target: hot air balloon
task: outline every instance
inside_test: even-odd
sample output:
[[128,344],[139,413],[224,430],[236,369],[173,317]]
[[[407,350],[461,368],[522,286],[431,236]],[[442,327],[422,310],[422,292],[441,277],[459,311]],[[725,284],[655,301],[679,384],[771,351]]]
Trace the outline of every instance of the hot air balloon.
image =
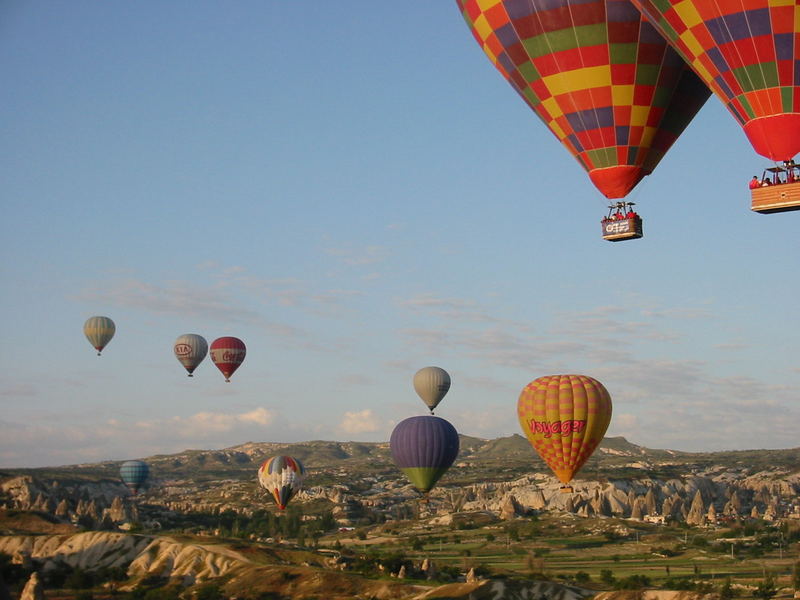
[[208,345],[205,338],[197,334],[185,334],[178,337],[174,344],[174,353],[179,362],[183,365],[188,372],[189,377],[193,377],[193,372],[204,359],[208,351]]
[[401,421],[394,429],[390,438],[390,449],[394,462],[420,492],[427,494],[453,463],[459,452],[459,439],[457,431],[448,421],[436,416],[414,416]]
[[[628,0],[456,0],[475,38],[493,64],[587,172],[596,188],[609,199],[624,198],[644,176],[650,174],[711,93],[648,23]],[[612,235],[603,236],[613,241],[641,237],[641,221],[632,220],[633,230],[621,231],[623,224],[616,224]]]
[[450,389],[451,381],[449,374],[443,369],[438,367],[430,366],[421,369],[414,374],[413,383],[415,391],[430,410],[431,414]]
[[138,494],[139,490],[143,487],[149,476],[149,468],[146,462],[138,460],[131,460],[123,463],[120,468],[120,476],[124,484],[131,490],[134,495]]
[[230,378],[244,360],[246,353],[246,346],[241,340],[235,337],[222,337],[213,341],[210,347],[210,352],[211,358],[214,363],[223,374],[226,382],[230,382]]
[[110,318],[102,316],[94,316],[87,319],[84,325],[84,334],[92,345],[97,351],[97,355],[100,356],[101,352],[114,336],[115,332],[115,324]]
[[284,510],[289,501],[300,491],[306,472],[302,462],[290,456],[273,456],[262,463],[258,471],[258,480],[261,486],[269,492],[280,510]]
[[[634,4],[683,58],[723,103],[742,127],[756,153],[775,161],[783,161],[792,176],[796,173],[793,157],[800,153],[800,22],[800,6],[795,0],[747,0],[736,2],[701,0],[632,0]],[[800,183],[793,183],[790,188],[753,191],[753,210],[760,212],[777,212],[800,209]]]
[[517,407],[520,425],[532,446],[564,485],[563,491],[572,491],[568,484],[600,443],[610,423],[612,408],[610,395],[603,385],[594,378],[582,375],[552,375],[538,378],[527,385],[520,394]]

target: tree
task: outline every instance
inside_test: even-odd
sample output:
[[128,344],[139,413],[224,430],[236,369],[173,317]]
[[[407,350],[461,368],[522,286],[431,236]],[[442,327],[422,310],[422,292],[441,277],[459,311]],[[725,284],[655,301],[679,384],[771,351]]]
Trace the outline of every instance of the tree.
[[758,583],[755,590],[753,592],[753,597],[762,599],[763,600],[769,600],[777,594],[777,590],[772,575],[768,575],[765,579]]
[[735,592],[732,585],[730,577],[726,577],[723,583],[720,587],[719,592],[719,596],[720,600],[731,600],[735,596]]
[[609,569],[600,569],[600,577],[601,581],[609,585],[613,584],[615,582],[615,578],[612,571]]

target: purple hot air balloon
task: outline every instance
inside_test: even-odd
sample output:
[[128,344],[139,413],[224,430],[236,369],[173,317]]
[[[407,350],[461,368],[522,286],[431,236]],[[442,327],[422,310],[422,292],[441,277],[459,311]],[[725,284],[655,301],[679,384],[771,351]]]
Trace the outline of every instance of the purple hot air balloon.
[[396,464],[418,490],[423,493],[428,493],[453,463],[459,452],[459,438],[456,429],[446,420],[435,416],[429,415],[410,417],[400,422],[393,430],[390,440],[391,453]]

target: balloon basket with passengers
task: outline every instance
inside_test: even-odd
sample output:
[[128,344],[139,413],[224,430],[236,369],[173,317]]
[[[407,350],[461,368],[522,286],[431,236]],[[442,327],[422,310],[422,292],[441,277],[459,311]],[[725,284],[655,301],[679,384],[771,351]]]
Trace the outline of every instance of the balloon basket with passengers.
[[767,214],[800,210],[800,166],[792,160],[787,160],[781,165],[775,165],[764,170],[760,180],[756,175],[751,182],[751,209],[762,214]]
[[614,242],[640,238],[643,236],[642,219],[633,209],[635,203],[622,201],[609,205],[609,211],[607,216],[601,221],[602,227],[602,235],[603,239]]

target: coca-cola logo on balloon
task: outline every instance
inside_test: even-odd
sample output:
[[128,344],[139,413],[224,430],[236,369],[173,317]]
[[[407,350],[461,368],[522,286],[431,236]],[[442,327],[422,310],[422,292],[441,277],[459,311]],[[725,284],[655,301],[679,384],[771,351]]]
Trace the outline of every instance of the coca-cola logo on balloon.
[[547,439],[554,434],[560,434],[563,436],[573,433],[582,433],[586,426],[586,420],[569,420],[546,422],[531,419],[528,424],[531,433],[543,434]]
[[241,362],[245,355],[245,351],[238,349],[221,349],[219,350],[215,350],[212,357],[214,361],[219,362],[231,363],[234,362]]

